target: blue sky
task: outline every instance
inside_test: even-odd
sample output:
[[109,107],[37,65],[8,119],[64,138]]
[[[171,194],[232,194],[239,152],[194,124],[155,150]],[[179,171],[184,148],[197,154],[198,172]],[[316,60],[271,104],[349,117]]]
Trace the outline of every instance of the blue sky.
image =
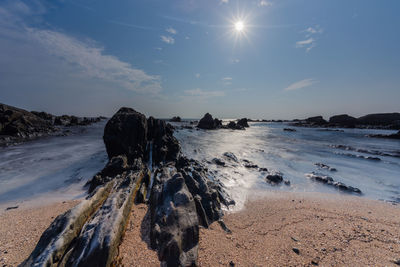
[[[359,116],[367,113],[400,111],[400,54],[399,50],[400,38],[400,2],[396,0],[375,1],[367,0],[241,0],[174,0],[170,1],[142,0],[129,0],[109,1],[103,0],[43,1],[2,0],[0,4],[0,102],[32,110],[44,110],[55,114],[98,115],[111,115],[121,106],[129,106],[147,114],[159,117],[179,116],[197,118],[208,112],[222,118],[249,117],[255,118],[284,119],[302,118],[313,115],[330,115],[344,113]],[[243,21],[243,31],[234,30],[237,21]]]

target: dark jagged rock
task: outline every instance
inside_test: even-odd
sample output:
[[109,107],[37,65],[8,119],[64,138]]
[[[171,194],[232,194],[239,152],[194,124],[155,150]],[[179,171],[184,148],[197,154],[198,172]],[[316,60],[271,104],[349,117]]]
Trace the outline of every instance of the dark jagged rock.
[[179,116],[175,116],[171,118],[170,121],[173,122],[181,122],[182,121],[180,117]]
[[245,129],[244,126],[238,124],[233,121],[230,121],[227,125],[226,127],[230,129],[237,130],[243,130]]
[[180,173],[177,173],[175,167],[164,167],[161,171],[156,173],[151,195],[150,205],[151,227],[150,239],[152,248],[158,250],[158,255],[162,265],[171,266],[197,266],[197,253],[199,237],[199,223],[196,208],[195,200],[186,185],[185,180]]
[[400,113],[379,113],[377,114],[369,114],[358,118],[358,123],[362,125],[373,125],[386,126],[396,124],[396,125],[400,125]]
[[[85,202],[85,208],[76,209],[55,221],[53,226],[46,231],[37,251],[28,258],[24,267],[36,262],[41,266],[55,265],[62,266],[113,266],[132,203],[148,203],[151,221],[150,239],[152,247],[157,250],[160,261],[167,266],[195,266],[197,262],[197,255],[199,235],[199,225],[207,227],[213,222],[222,220],[222,205],[229,206],[234,204],[217,180],[213,179],[207,169],[197,161],[182,156],[179,143],[173,135],[173,127],[161,120],[146,117],[130,108],[121,108],[110,120],[105,127],[103,139],[109,156],[109,162],[88,184],[91,194]],[[96,196],[105,191],[109,193],[101,195],[102,202]],[[74,214],[72,220],[69,214]],[[74,218],[81,218],[77,222]],[[149,170],[154,170],[152,175]]]
[[324,117],[320,116],[316,116],[314,117],[310,117],[305,120],[306,122],[311,124],[314,125],[323,125],[327,124],[327,121],[322,118]]
[[237,125],[241,126],[242,127],[249,127],[248,120],[247,118],[243,118],[239,120],[238,119]]
[[284,128],[283,131],[294,132],[298,131],[297,130],[292,128]]
[[108,121],[105,127],[103,138],[109,158],[120,155],[126,155],[128,159],[145,158],[145,154],[147,143],[147,121],[144,115],[130,108],[123,107]]
[[202,119],[199,122],[197,126],[198,128],[203,129],[216,129],[222,126],[222,121],[217,119],[217,118],[214,119],[211,114],[207,113],[206,113]]
[[273,171],[269,173],[266,177],[266,181],[271,184],[275,185],[276,184],[281,184],[279,183],[283,182],[283,174],[279,172]]
[[335,168],[333,168],[325,164],[321,163],[316,163],[313,165],[315,165],[320,168],[322,169],[326,169],[330,171],[333,171],[334,172],[338,170]]
[[223,155],[224,157],[237,163],[238,161],[238,157],[237,159],[236,155],[231,152],[225,152]]
[[357,119],[346,114],[341,114],[343,115],[337,115],[330,117],[329,122],[331,124],[341,127],[347,127],[351,128],[355,127],[358,122],[358,120]]
[[221,159],[217,158],[215,158],[211,161],[215,164],[221,166],[225,166],[225,162]]
[[378,138],[395,139],[400,139],[400,131],[396,132],[398,133],[386,135],[380,134],[373,134],[367,136],[371,137]]
[[52,126],[51,122],[45,120],[28,111],[10,106],[4,104],[0,104],[0,135],[21,138],[29,138],[39,136],[43,134],[52,132],[55,130]]
[[322,175],[312,172],[313,173],[306,174],[306,176],[312,180],[331,186],[332,186],[344,192],[351,193],[362,194],[361,190],[357,188],[350,186],[348,186],[343,183],[335,181],[334,180],[333,178],[328,176]]

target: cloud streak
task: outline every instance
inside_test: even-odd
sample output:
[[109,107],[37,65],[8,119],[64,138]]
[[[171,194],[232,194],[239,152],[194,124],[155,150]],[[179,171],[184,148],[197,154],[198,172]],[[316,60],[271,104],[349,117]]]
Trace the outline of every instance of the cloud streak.
[[296,48],[305,48],[306,50],[306,52],[310,52],[311,50],[312,49],[317,46],[316,40],[315,36],[319,35],[323,33],[323,29],[318,25],[317,25],[313,27],[309,27],[303,31],[301,31],[305,33],[305,39],[296,42]]
[[316,83],[318,83],[318,81],[314,79],[308,78],[310,79],[305,79],[291,84],[283,90],[286,91],[292,91],[308,87]]
[[169,36],[162,35],[160,36],[161,40],[162,41],[168,44],[172,44],[171,45],[175,43],[175,39],[173,37]]
[[[149,75],[142,70],[134,67],[129,63],[123,61],[112,55],[106,54],[104,48],[93,40],[87,38],[83,41],[62,32],[54,30],[27,26],[25,22],[24,18],[31,15],[35,15],[30,7],[19,1],[15,1],[14,4],[19,4],[19,11],[5,6],[0,6],[0,13],[4,19],[0,19],[0,36],[4,37],[10,42],[16,42],[16,48],[21,49],[22,44],[39,53],[44,53],[46,59],[57,61],[60,66],[65,66],[65,70],[73,73],[66,73],[65,77],[69,74],[76,78],[91,79],[109,82],[117,88],[124,88],[135,92],[144,93],[157,94],[162,90],[161,85],[161,80],[159,76]],[[47,64],[46,62],[37,62],[37,67],[43,66]],[[46,75],[51,75],[51,73],[46,73]],[[23,61],[18,64],[24,64]]]

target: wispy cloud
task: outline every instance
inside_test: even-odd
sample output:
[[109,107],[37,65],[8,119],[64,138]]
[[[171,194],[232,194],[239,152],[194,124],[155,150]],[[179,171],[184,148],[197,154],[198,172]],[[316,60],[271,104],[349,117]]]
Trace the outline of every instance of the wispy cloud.
[[177,34],[177,30],[171,27],[170,27],[166,29],[167,32],[171,34],[176,35]]
[[[142,70],[134,67],[130,63],[125,62],[114,56],[106,53],[104,48],[93,40],[89,39],[81,40],[60,31],[33,27],[28,26],[25,22],[25,16],[36,15],[36,12],[22,2],[17,0],[12,3],[19,6],[20,11],[0,5],[0,17],[9,19],[0,19],[0,34],[10,42],[15,42],[15,49],[21,49],[28,46],[32,54],[36,53],[41,55],[45,58],[57,63],[71,73],[65,73],[65,77],[72,75],[78,81],[78,77],[108,82],[118,88],[124,88],[133,91],[143,93],[158,93],[162,90],[160,76],[149,75]],[[36,67],[47,66],[48,62],[41,61],[36,63]],[[23,69],[24,62],[18,62]],[[0,52],[1,57],[5,56]],[[46,73],[46,75],[51,75],[51,73]],[[21,13],[22,8],[25,10]],[[4,67],[0,65],[0,69]]]
[[196,73],[195,76],[196,78],[200,78],[201,74],[200,76],[200,73]]
[[309,78],[310,79],[305,79],[291,84],[283,90],[286,91],[291,91],[300,89],[311,86],[312,85],[318,82],[317,80]]
[[226,96],[224,91],[215,90],[217,91],[206,91],[199,88],[195,88],[197,89],[184,90],[184,95],[180,97],[184,98],[182,99],[191,100],[205,100],[210,98]]
[[229,0],[220,0],[221,5],[222,4],[226,4],[229,3]]
[[272,6],[272,2],[264,0],[260,0],[258,3],[258,6],[263,7]]
[[109,23],[121,26],[132,28],[144,30],[156,30],[156,28],[148,26],[139,25],[123,22],[116,20],[108,20]]
[[223,83],[223,85],[228,85],[232,84],[232,79],[233,81],[232,77],[224,77],[221,79]]
[[316,40],[316,36],[321,34],[323,33],[323,29],[318,25],[317,25],[313,27],[309,27],[301,32],[305,33],[305,39],[296,42],[296,48],[305,48],[307,53],[308,52],[312,50],[311,49],[317,46]]
[[175,43],[175,39],[173,37],[169,36],[161,35],[160,37],[162,41],[168,44],[173,44]]

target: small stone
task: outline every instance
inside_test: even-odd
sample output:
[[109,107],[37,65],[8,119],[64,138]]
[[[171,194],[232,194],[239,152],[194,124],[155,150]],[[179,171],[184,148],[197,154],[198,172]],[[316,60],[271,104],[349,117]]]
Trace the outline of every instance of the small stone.
[[318,266],[319,265],[317,261],[313,260],[311,262],[312,265]]
[[400,258],[396,259],[392,262],[395,264],[400,266]]
[[229,264],[230,267],[234,267],[235,265],[236,264],[232,261],[230,261]]
[[299,249],[294,247],[293,249],[292,247],[293,252],[294,252],[299,255],[300,254],[300,250]]

